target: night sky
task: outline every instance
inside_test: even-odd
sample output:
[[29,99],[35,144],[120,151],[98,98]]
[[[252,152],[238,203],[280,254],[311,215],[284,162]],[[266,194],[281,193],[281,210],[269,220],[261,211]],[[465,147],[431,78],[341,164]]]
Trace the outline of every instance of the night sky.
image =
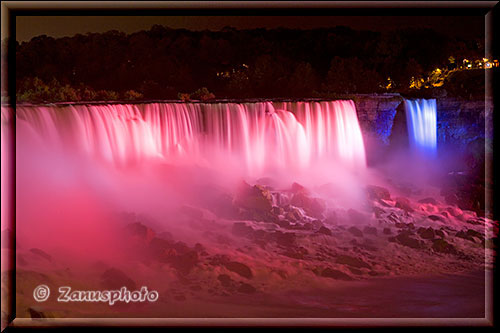
[[43,34],[54,37],[72,36],[78,33],[97,32],[105,32],[111,30],[118,30],[127,33],[150,29],[152,25],[159,24],[174,28],[183,28],[191,30],[219,30],[226,26],[231,26],[238,29],[267,28],[274,28],[283,27],[287,28],[308,29],[323,27],[347,26],[357,30],[386,31],[399,28],[415,27],[424,28],[432,28],[439,32],[454,36],[460,35],[466,37],[484,37],[484,16],[18,16],[16,22],[16,39],[21,42]]

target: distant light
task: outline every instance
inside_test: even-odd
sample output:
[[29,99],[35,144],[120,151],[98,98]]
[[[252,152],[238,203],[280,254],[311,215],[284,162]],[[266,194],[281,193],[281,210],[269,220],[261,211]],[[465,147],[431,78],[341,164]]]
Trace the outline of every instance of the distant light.
[[492,66],[492,64],[488,62],[489,63],[487,63],[484,65],[488,68],[491,68]]
[[468,64],[467,67],[470,68],[473,66],[470,64]]

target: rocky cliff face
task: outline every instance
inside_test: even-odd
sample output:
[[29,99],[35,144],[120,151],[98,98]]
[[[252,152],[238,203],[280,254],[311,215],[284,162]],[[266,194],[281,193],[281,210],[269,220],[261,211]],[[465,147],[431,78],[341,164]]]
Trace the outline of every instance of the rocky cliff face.
[[486,134],[485,120],[491,121],[493,105],[492,100],[461,100],[454,98],[443,98],[437,100],[438,124],[438,145],[452,146],[461,151],[471,142],[475,140],[484,138],[489,139],[493,138],[491,129]]
[[[491,123],[493,105],[492,100],[462,100],[455,98],[446,97],[437,99],[437,111],[438,121],[437,125],[438,135],[438,146],[448,147],[450,146],[461,151],[471,142],[479,138],[492,139],[492,130],[485,127],[485,120]],[[355,97],[355,102],[361,127],[366,141],[374,141],[368,144],[374,145],[387,146],[399,136],[407,136],[406,125],[406,119],[403,98],[395,93],[394,95],[364,95]]]

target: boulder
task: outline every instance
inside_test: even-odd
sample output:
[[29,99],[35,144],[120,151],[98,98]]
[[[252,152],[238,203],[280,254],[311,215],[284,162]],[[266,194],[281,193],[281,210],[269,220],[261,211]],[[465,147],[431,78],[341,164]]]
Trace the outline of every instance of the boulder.
[[363,230],[363,231],[365,234],[376,235],[377,233],[377,229],[376,227],[366,226],[365,226]]
[[347,231],[354,235],[354,236],[358,237],[362,237],[363,235],[362,231],[357,228],[353,226],[353,227],[348,228]]
[[148,243],[154,238],[155,238],[155,232],[150,228],[139,222],[135,222],[135,223],[128,224],[125,228],[125,232],[130,236],[135,239],[138,240]]
[[180,273],[185,275],[189,273],[199,261],[198,254],[195,250],[190,250],[190,251],[183,253],[172,258],[171,263],[172,267],[174,268]]
[[401,245],[416,249],[421,249],[425,247],[424,242],[413,237],[407,232],[402,232],[396,236],[395,239]]
[[434,239],[435,235],[434,229],[430,228],[432,227],[426,228],[421,227],[421,228],[418,229],[417,232],[423,240],[424,239]]
[[219,282],[220,280],[221,285],[225,287],[229,287],[230,286],[232,281],[234,281],[226,274],[220,274],[218,277]]
[[272,206],[272,196],[270,192],[261,185],[257,185],[251,186],[246,182],[242,182],[237,190],[237,194],[235,199],[235,203],[239,206],[246,209],[250,210],[254,210],[258,212],[271,212]]
[[321,273],[322,278],[323,277],[330,278],[338,280],[344,280],[348,281],[353,280],[353,278],[349,276],[349,275],[338,270],[333,269],[329,268],[325,268]]
[[302,193],[306,195],[309,195],[310,193],[310,191],[308,190],[303,186],[295,182],[294,182],[291,187],[291,191],[293,194]]
[[254,276],[250,268],[246,265],[242,263],[234,261],[230,261],[225,263],[224,262],[224,267],[230,271],[231,271],[238,274],[239,275],[248,279],[250,279]]
[[399,208],[409,213],[414,212],[414,210],[409,199],[402,197],[398,197],[395,199],[396,203],[395,207]]
[[375,217],[380,218],[385,212],[384,210],[378,207],[374,206],[373,209],[373,211],[375,215]]
[[317,198],[310,198],[305,193],[300,192],[295,194],[294,195],[290,202],[293,205],[304,209],[308,215],[318,218],[322,218],[323,214],[326,209],[326,204],[323,199]]
[[441,230],[435,230],[436,237],[437,236],[443,238],[445,237],[445,233]]
[[318,233],[330,236],[332,236],[332,234],[331,230],[323,226],[321,226],[319,230],[316,232]]
[[391,200],[390,192],[385,188],[383,187],[373,185],[369,185],[366,187],[366,191],[370,199],[375,199],[373,200],[380,199],[387,200]]
[[241,293],[252,294],[256,292],[256,288],[249,284],[244,282],[240,282],[240,286],[238,287],[237,291]]
[[448,254],[456,254],[457,252],[454,246],[442,239],[437,239],[433,241],[432,249],[436,252]]
[[429,215],[428,218],[434,221],[443,221],[445,220],[441,217],[436,215]]
[[291,232],[286,232],[276,231],[272,234],[274,239],[279,245],[286,246],[293,246],[295,242],[296,238],[295,234]]

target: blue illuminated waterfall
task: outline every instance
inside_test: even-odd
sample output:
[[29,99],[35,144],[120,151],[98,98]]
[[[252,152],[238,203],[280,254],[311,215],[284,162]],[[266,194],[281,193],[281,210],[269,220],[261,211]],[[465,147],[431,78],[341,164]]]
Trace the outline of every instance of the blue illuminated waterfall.
[[435,156],[437,147],[437,114],[436,99],[418,99],[416,100],[405,100],[406,114],[410,144],[410,145],[413,150],[430,157]]

